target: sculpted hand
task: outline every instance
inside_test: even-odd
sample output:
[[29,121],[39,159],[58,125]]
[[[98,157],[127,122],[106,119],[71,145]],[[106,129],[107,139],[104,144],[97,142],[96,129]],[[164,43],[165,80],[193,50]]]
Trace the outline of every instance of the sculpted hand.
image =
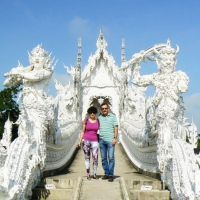
[[22,73],[18,72],[12,72],[8,74],[11,76],[13,76],[21,78],[23,76]]
[[5,73],[4,75],[5,77],[10,76],[10,73]]
[[180,81],[179,81],[178,85],[178,89],[182,92],[186,92],[188,88],[187,84],[182,80]]

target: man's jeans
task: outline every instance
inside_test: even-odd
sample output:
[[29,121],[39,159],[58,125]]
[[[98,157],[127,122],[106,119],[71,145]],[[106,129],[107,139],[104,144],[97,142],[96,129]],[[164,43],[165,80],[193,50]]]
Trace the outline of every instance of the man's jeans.
[[101,139],[99,141],[101,155],[102,161],[102,166],[104,170],[105,175],[110,176],[114,176],[114,172],[115,160],[114,156],[115,146],[112,145],[112,142],[108,142]]

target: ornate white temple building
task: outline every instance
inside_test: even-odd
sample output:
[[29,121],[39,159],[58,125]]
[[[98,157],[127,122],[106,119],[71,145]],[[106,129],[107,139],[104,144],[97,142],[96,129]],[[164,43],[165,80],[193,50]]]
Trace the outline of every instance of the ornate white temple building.
[[90,105],[93,105],[100,109],[100,105],[104,102],[108,103],[111,107],[114,112],[119,120],[119,105],[120,97],[121,75],[121,71],[120,73],[119,68],[115,63],[115,61],[112,55],[109,55],[106,49],[107,43],[103,35],[102,31],[100,31],[100,34],[96,44],[97,48],[95,54],[90,56],[88,60],[88,63],[81,72],[81,44],[79,40],[78,62],[76,67],[69,70],[67,66],[67,72],[73,76],[74,82],[77,86],[77,92],[81,90],[82,106],[82,119],[84,119],[87,110]]
[[[5,75],[6,79],[4,85],[8,87],[22,83],[23,90],[20,96],[22,104],[21,114],[15,123],[19,125],[18,138],[11,143],[10,136],[13,122],[7,121],[5,125],[5,130],[0,144],[0,199],[11,200],[23,200],[31,198],[32,190],[46,172],[51,172],[66,165],[75,150],[81,127],[81,122],[86,116],[87,108],[92,105],[99,109],[102,102],[107,102],[110,106],[112,112],[116,115],[119,122],[119,139],[132,162],[143,171],[161,174],[162,183],[171,191],[171,198],[180,200],[185,199],[195,200],[200,199],[200,155],[195,155],[193,150],[196,146],[198,136],[195,125],[187,123],[184,114],[184,103],[181,94],[187,92],[189,79],[185,72],[175,70],[179,48],[174,49],[168,40],[166,44],[158,44],[134,54],[128,62],[125,58],[125,45],[122,41],[122,63],[120,67],[116,65],[113,56],[106,51],[107,43],[101,30],[96,44],[97,48],[95,54],[90,56],[84,69],[81,68],[81,41],[78,42],[78,50],[77,65],[70,68],[66,66],[67,72],[73,76],[73,85],[64,86],[56,80],[55,85],[57,93],[56,99],[47,95],[45,91],[56,65],[40,44],[29,53],[30,66],[24,67],[20,64]],[[156,62],[158,66],[158,71],[149,75],[140,76],[140,63],[148,61]],[[146,99],[145,92],[148,85],[154,85],[155,93],[153,97]],[[188,136],[189,143],[185,142]]]

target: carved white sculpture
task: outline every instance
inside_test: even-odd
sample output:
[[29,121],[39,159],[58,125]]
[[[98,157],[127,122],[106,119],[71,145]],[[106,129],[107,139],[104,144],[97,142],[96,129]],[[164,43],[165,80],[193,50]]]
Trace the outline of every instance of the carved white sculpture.
[[[199,182],[197,176],[199,177],[199,171],[198,160],[193,151],[197,136],[196,132],[193,130],[191,135],[189,134],[190,141],[193,145],[186,143],[186,134],[192,132],[185,125],[183,101],[180,94],[187,91],[189,79],[185,73],[181,71],[175,71],[176,58],[179,48],[176,50],[171,47],[169,39],[166,45],[156,45],[146,51],[142,51],[138,54],[134,54],[133,58],[128,62],[124,62],[121,69],[124,70],[130,65],[133,67],[131,68],[133,79],[133,83],[144,87],[152,84],[155,88],[155,93],[153,97],[147,100],[146,105],[146,130],[138,130],[138,128],[135,124],[130,122],[131,131],[126,130],[128,120],[125,118],[122,122],[122,128],[125,132],[122,136],[122,142],[126,148],[129,154],[134,152],[135,155],[131,155],[137,166],[147,171],[160,172],[163,183],[165,185],[170,189],[172,199],[200,199],[199,186]],[[158,72],[151,75],[147,75],[141,76],[139,72],[140,69],[139,62],[146,61],[146,57],[151,60],[155,60],[158,66]],[[127,144],[131,145],[130,138],[133,138],[137,140],[132,141],[135,147],[133,148],[127,147]],[[140,138],[134,137],[140,132]],[[134,134],[130,137],[129,132]],[[140,118],[136,117],[136,121]]]
[[[58,92],[57,96],[55,100],[56,102],[55,107],[57,111],[57,122],[58,130],[56,135],[55,142],[57,145],[60,144],[65,144],[66,142],[65,140],[69,139],[72,134],[74,133],[74,129],[70,129],[72,130],[70,131],[69,127],[73,125],[73,127],[79,127],[80,125],[78,120],[77,119],[76,111],[77,105],[75,104],[76,100],[76,98],[74,95],[74,93],[73,86],[68,85],[64,87],[64,86],[56,81],[55,80],[56,84],[55,86]],[[68,131],[65,130],[69,129],[68,130]]]
[[11,143],[12,135],[12,128],[13,122],[9,120],[11,119],[8,117],[7,121],[5,123],[4,127],[4,131],[3,136],[0,142],[2,145],[3,146],[7,149],[8,149]]
[[[74,150],[78,132],[80,125],[79,121],[70,120],[65,115],[75,116],[67,110],[63,118],[69,121],[67,125],[63,124],[60,118],[61,114],[59,108],[55,105],[64,105],[68,107],[73,104],[73,92],[68,91],[62,92],[65,95],[60,95],[61,88],[58,93],[57,101],[52,97],[48,96],[44,91],[50,80],[55,64],[51,67],[53,60],[51,62],[50,55],[41,47],[43,46],[39,45],[29,53],[29,58],[30,66],[24,68],[20,63],[17,68],[13,68],[10,72],[5,74],[7,78],[4,83],[5,86],[11,86],[19,83],[23,83],[23,89],[21,95],[20,95],[22,107],[21,113],[18,119],[15,123],[19,125],[18,134],[18,138],[13,141],[10,147],[8,146],[6,162],[1,164],[4,166],[0,169],[0,197],[4,197],[4,199],[29,199],[32,194],[32,190],[37,184],[41,177],[43,171],[55,169],[61,167],[68,161]],[[5,145],[5,137],[10,129],[7,127],[2,142]],[[1,156],[6,153],[1,151]],[[62,135],[58,137],[60,131]],[[70,99],[67,99],[68,95]]]
[[197,146],[199,136],[198,138],[197,126],[193,123],[193,120],[191,124],[187,124],[187,128],[188,132],[187,133],[189,134],[187,134],[189,142],[192,146],[194,148],[198,147]]
[[25,199],[32,195],[32,188],[36,185],[40,175],[40,171],[44,169],[46,157],[46,135],[48,131],[47,126],[47,116],[46,105],[44,99],[44,90],[48,84],[52,74],[54,65],[52,69],[50,67],[52,63],[48,54],[39,44],[29,55],[30,66],[25,68],[21,65],[11,70],[11,72],[4,74],[7,78],[4,83],[5,86],[11,86],[19,83],[23,83],[23,90],[21,94],[22,110],[20,117],[16,123],[19,125],[19,136],[11,145],[8,151],[8,156],[4,165],[2,177],[3,177],[3,181],[1,184],[1,191],[5,197],[5,199]]

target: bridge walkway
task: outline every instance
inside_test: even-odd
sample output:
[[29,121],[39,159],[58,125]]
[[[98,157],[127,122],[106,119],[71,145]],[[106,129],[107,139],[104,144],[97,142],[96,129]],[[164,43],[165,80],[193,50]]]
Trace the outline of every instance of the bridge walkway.
[[[83,151],[80,149],[77,154],[71,165],[62,170],[58,175],[47,178],[45,180],[46,183],[55,185],[56,189],[52,189],[46,190],[41,188],[37,188],[33,190],[33,196],[32,200],[40,199],[51,200],[68,200],[66,199],[75,200],[140,200],[169,200],[169,191],[165,190],[161,190],[161,182],[158,180],[144,175],[137,172],[137,170],[133,168],[133,166],[126,155],[121,144],[116,144],[115,157],[116,162],[115,167],[115,178],[113,182],[109,182],[106,180],[102,180],[101,177],[105,174],[102,168],[100,154],[99,157],[99,165],[97,175],[100,178],[97,180],[92,179],[87,181],[86,169],[85,168]],[[141,190],[141,186],[147,186],[151,187],[151,190]]]

